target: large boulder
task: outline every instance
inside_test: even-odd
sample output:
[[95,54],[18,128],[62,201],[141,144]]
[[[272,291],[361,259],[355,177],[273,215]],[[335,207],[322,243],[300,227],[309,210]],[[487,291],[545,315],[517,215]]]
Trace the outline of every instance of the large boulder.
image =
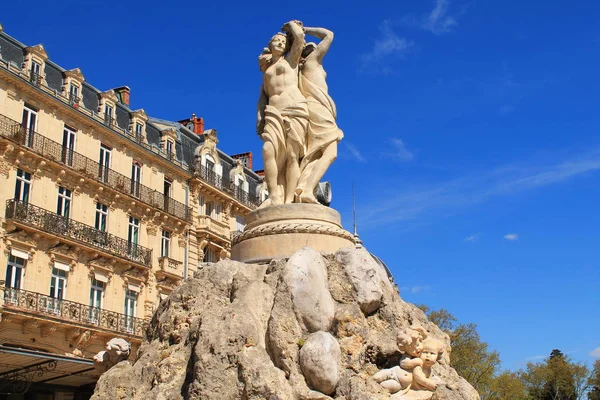
[[299,359],[301,369],[309,387],[328,395],[334,392],[338,382],[340,373],[339,369],[341,351],[339,343],[330,333],[324,332],[317,332],[310,335],[300,350]]
[[[397,366],[403,354],[397,344],[398,333],[412,326],[421,326],[429,339],[433,337],[449,349],[449,337],[428,321],[422,311],[401,299],[380,265],[376,263],[365,250],[344,249],[335,254],[321,254],[309,248],[303,248],[287,260],[274,260],[268,264],[245,264],[229,260],[202,266],[196,274],[173,292],[157,309],[135,360],[118,363],[100,377],[92,399],[175,400],[179,399],[358,400],[395,398],[373,377],[381,371]],[[479,400],[474,389],[449,366],[448,350],[433,368],[436,377],[448,384],[426,394],[437,400]]]

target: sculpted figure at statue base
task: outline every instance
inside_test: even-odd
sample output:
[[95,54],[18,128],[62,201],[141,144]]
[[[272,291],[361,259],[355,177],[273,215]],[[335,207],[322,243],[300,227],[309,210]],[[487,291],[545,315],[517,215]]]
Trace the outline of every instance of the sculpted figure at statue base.
[[[317,184],[337,155],[337,144],[344,135],[336,123],[337,114],[335,104],[329,95],[322,62],[333,40],[333,33],[323,28],[304,28],[300,21],[290,21],[282,27],[283,33],[278,33],[272,37],[268,45],[259,57],[259,66],[264,75],[258,104],[257,123],[257,132],[264,142],[263,151],[265,178],[270,197],[264,202],[263,206],[298,202],[317,203],[314,193]],[[320,44],[310,43],[305,45],[305,34],[310,34],[321,39]]]
[[381,370],[373,375],[373,379],[392,394],[392,399],[399,400],[429,400],[438,386],[445,385],[452,390],[454,387],[447,385],[439,378],[432,374],[432,368],[441,358],[444,352],[444,343],[432,338],[427,338],[427,333],[421,326],[414,326],[398,334],[397,341],[399,349],[403,355],[398,366]]
[[94,366],[99,373],[104,373],[113,366],[126,359],[129,357],[131,349],[130,345],[126,340],[119,338],[112,338],[106,345],[106,350],[98,352],[93,358],[94,362]]

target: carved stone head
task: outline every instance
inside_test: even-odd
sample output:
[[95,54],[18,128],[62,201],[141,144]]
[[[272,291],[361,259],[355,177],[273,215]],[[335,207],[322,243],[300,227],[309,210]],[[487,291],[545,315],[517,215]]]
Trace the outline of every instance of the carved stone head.
[[397,338],[397,344],[400,351],[404,354],[406,354],[412,357],[419,357],[423,347],[423,340],[427,337],[427,333],[425,329],[418,325],[414,325],[398,333]]

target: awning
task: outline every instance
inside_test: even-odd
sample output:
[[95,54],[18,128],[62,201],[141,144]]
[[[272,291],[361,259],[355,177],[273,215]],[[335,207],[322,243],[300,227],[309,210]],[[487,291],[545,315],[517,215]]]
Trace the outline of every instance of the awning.
[[107,276],[103,274],[98,272],[94,272],[94,276],[96,280],[102,282],[106,283],[108,282],[108,278]]
[[46,384],[78,387],[95,383],[101,374],[95,370],[92,359],[70,357],[46,352],[13,347],[5,345],[0,345],[0,389],[0,393],[25,393],[32,384]]
[[55,261],[54,264],[54,268],[68,272],[70,271],[70,266],[67,264],[61,262]]
[[27,260],[29,259],[29,253],[17,249],[11,248],[11,255],[12,255],[19,258]]
[[131,284],[127,284],[129,285],[127,286],[129,290],[139,293],[141,290],[140,286],[135,285]]

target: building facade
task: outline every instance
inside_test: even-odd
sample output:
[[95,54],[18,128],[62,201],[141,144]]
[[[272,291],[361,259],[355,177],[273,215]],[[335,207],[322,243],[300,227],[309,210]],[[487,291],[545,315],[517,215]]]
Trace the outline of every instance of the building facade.
[[126,86],[102,92],[89,84],[80,69],[65,70],[51,61],[43,45],[26,46],[2,31],[0,26],[0,361],[0,400],[9,393],[26,393],[13,398],[29,398],[39,392],[51,399],[86,398],[97,377],[90,360],[112,337],[121,337],[131,342],[134,356],[156,306],[179,284],[194,273],[202,262],[213,262],[229,257],[232,233],[243,230],[245,216],[267,197],[260,176],[252,171],[252,154],[246,153],[231,157],[218,150],[217,131],[204,128],[204,120],[194,115],[182,121],[170,121],[149,117],[143,109],[133,110],[129,107],[130,90]]

